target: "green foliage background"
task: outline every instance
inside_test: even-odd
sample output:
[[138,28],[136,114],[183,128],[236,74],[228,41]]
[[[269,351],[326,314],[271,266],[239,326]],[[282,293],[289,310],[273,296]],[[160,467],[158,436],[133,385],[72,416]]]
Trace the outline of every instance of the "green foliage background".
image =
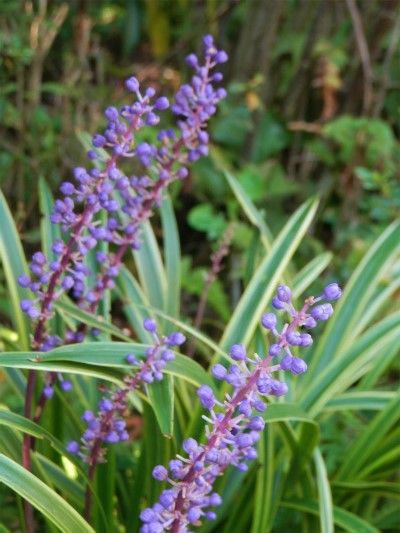
[[[194,388],[205,382],[218,389],[208,370],[217,360],[227,361],[230,344],[240,342],[263,355],[268,344],[258,325],[279,282],[291,285],[298,303],[306,292],[318,293],[327,282],[335,280],[344,285],[344,295],[307,356],[310,371],[304,376],[288,378],[289,395],[270,404],[264,416],[268,424],[259,445],[260,458],[245,475],[231,469],[217,484],[224,498],[216,523],[205,523],[200,531],[268,532],[398,531],[399,515],[400,398],[398,393],[400,329],[399,301],[400,113],[400,6],[397,0],[374,1],[266,0],[262,2],[223,0],[9,1],[0,5],[0,185],[3,192],[0,198],[0,493],[1,521],[4,531],[24,531],[22,498],[37,508],[37,531],[139,531],[139,509],[156,501],[162,486],[149,475],[154,464],[167,464],[188,436],[202,438],[203,426]],[[169,95],[188,76],[183,57],[193,50],[201,50],[201,36],[210,31],[231,57],[224,75],[229,94],[212,125],[210,155],[193,166],[188,182],[173,187],[154,221],[143,228],[143,249],[129,257],[117,288],[103,306],[100,318],[84,314],[68,299],[58,302],[54,333],[84,321],[102,330],[97,342],[59,348],[43,356],[39,366],[29,348],[30,326],[18,305],[24,294],[15,279],[27,269],[27,258],[39,248],[48,251],[57,231],[48,221],[53,197],[74,166],[85,163],[84,150],[92,134],[103,127],[102,109],[125,102],[122,80],[131,75]],[[81,464],[66,459],[65,442],[79,437],[84,427],[79,413],[96,405],[99,382],[120,384],[126,367],[124,357],[130,350],[142,357],[149,338],[142,330],[140,321],[151,313],[166,333],[179,326],[196,346],[193,360],[179,353],[162,384],[132,398],[131,442],[108,450],[108,462],[100,467],[94,485],[95,505],[91,526],[81,518],[86,474]],[[75,387],[72,395],[59,394],[49,405],[41,427],[21,416],[28,368],[69,372]],[[192,326],[211,262],[209,258],[230,223],[235,225],[234,238],[223,270],[210,289],[202,333]],[[21,468],[21,445],[24,432],[38,438],[31,474]],[[152,140],[153,132],[143,132],[143,140]]]

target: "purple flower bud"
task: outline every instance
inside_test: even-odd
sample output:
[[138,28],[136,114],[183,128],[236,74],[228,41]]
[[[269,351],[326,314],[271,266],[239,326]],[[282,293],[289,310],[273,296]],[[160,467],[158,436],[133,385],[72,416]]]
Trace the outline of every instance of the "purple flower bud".
[[285,309],[285,307],[284,303],[280,301],[277,297],[276,297],[272,299],[272,306],[276,309],[278,310]]
[[175,494],[173,490],[164,490],[161,495],[159,500],[161,504],[165,509],[169,509],[172,505],[175,500]]
[[71,276],[65,276],[63,280],[62,281],[61,286],[66,290],[67,290],[71,289],[74,285],[75,281],[74,280]]
[[272,344],[269,349],[269,350],[268,354],[273,357],[278,356],[281,351],[282,347],[278,344]]
[[226,376],[227,372],[226,368],[222,365],[220,364],[216,364],[212,369],[212,371],[211,372],[214,377],[219,380],[224,380]]
[[259,412],[264,412],[267,408],[267,404],[261,400],[255,400],[254,403],[254,408]]
[[88,423],[94,420],[95,418],[94,414],[92,411],[86,410],[82,416],[81,419],[86,422]]
[[175,355],[172,351],[167,349],[162,352],[161,357],[163,361],[167,362],[171,361],[175,359]]
[[294,331],[288,334],[286,338],[287,338],[288,343],[293,346],[300,346],[302,341],[300,332]]
[[324,297],[329,300],[335,300],[340,298],[342,294],[342,290],[341,289],[337,283],[331,283],[325,287],[323,294]]
[[20,307],[23,312],[27,312],[31,309],[33,304],[32,304],[31,300],[22,300],[20,303]]
[[155,320],[148,318],[147,318],[143,321],[143,325],[144,329],[150,332],[155,332],[157,328],[157,325]]
[[198,507],[191,507],[188,511],[187,516],[188,522],[191,523],[196,523],[199,519],[201,515],[201,512]]
[[154,105],[156,109],[160,110],[164,110],[168,108],[169,106],[169,102],[167,98],[165,97],[161,97],[157,99]]
[[313,344],[313,340],[310,334],[306,333],[302,334],[301,335],[301,342],[300,346],[305,347],[311,346]]
[[43,390],[43,392],[44,396],[48,399],[50,399],[53,397],[54,393],[54,388],[50,385],[46,385]]
[[216,493],[212,493],[209,498],[209,505],[214,507],[219,506],[222,504],[222,499],[220,495]]
[[105,439],[106,442],[110,444],[113,444],[119,442],[120,439],[118,434],[114,431],[109,431],[106,436]]
[[277,318],[275,314],[273,313],[266,313],[261,317],[261,322],[264,327],[268,329],[274,329],[276,326],[277,322]]
[[18,283],[21,287],[26,288],[27,288],[30,286],[31,280],[28,274],[23,274],[18,277]]
[[67,392],[71,390],[72,388],[72,383],[70,381],[64,380],[62,381],[61,382],[61,387],[63,391]]
[[192,438],[187,438],[189,439],[184,440],[182,445],[185,452],[190,455],[192,453],[197,453],[199,449],[199,446],[196,440]]
[[271,380],[269,378],[261,377],[257,380],[256,384],[258,389],[258,390],[261,394],[265,394],[266,393],[270,390],[271,386],[270,382]]
[[225,51],[220,51],[215,55],[214,60],[217,63],[223,63],[227,61],[228,61],[228,56]]
[[198,59],[195,54],[191,54],[186,57],[186,62],[188,65],[189,66],[193,68],[197,68],[198,66]]
[[167,469],[163,466],[162,465],[158,465],[153,469],[152,474],[155,479],[162,481],[167,479],[168,477],[168,473]]
[[314,307],[311,311],[311,316],[316,320],[325,321],[329,319],[329,318],[333,313],[333,309],[331,304],[324,304]]
[[248,400],[244,400],[240,403],[239,408],[239,413],[245,416],[246,418],[250,416],[252,412],[252,408],[250,403]]
[[93,146],[97,148],[100,148],[104,147],[107,142],[106,138],[103,135],[97,134],[93,136],[92,141]]
[[68,182],[65,182],[60,186],[60,190],[64,195],[68,196],[72,195],[75,191],[75,187],[72,183]]
[[99,402],[98,407],[98,409],[101,411],[105,411],[107,412],[112,411],[114,407],[112,401],[106,398],[104,398]]
[[155,522],[158,518],[156,513],[150,508],[145,508],[140,514],[140,518],[143,522],[148,523]]
[[215,398],[214,394],[212,390],[209,386],[205,385],[203,385],[197,390],[197,394],[203,407],[209,410],[213,409],[216,401]]
[[136,358],[134,354],[129,354],[126,356],[126,360],[129,364],[133,365],[137,364],[137,362]]
[[295,357],[293,357],[291,365],[291,369],[292,373],[297,375],[306,372],[307,368],[307,364],[302,359]]
[[40,311],[34,307],[31,307],[27,312],[28,317],[34,320],[35,319],[39,318],[40,314]]
[[253,444],[251,436],[249,434],[245,434],[241,433],[236,437],[236,443],[239,448],[244,448],[250,446]]
[[35,252],[32,257],[32,261],[37,264],[42,266],[46,263],[46,259],[43,253],[41,252]]
[[247,356],[246,354],[246,350],[243,344],[236,344],[231,347],[230,351],[230,355],[233,359],[237,361],[241,361],[245,360]]
[[288,388],[286,384],[282,382],[280,382],[276,380],[271,380],[271,394],[272,394],[276,396],[280,396],[284,395],[288,392]]
[[58,255],[62,254],[65,248],[65,245],[63,241],[59,239],[55,241],[52,246],[51,249],[54,253]]
[[168,336],[168,345],[171,346],[178,346],[182,344],[186,341],[186,337],[180,332],[174,332]]
[[128,90],[132,92],[137,93],[139,90],[139,84],[138,80],[134,77],[130,77],[130,78],[126,80],[125,85]]
[[105,114],[104,112],[106,118],[111,121],[114,122],[118,120],[119,116],[118,110],[114,107],[109,107],[105,110]]
[[75,441],[72,441],[67,444],[66,448],[69,453],[76,454],[78,453],[80,448],[79,443]]
[[292,295],[291,290],[285,285],[280,285],[277,290],[277,298],[282,302],[289,303],[291,299]]
[[290,370],[291,368],[293,356],[289,355],[287,355],[281,360],[280,367],[283,370]]
[[255,416],[250,420],[247,427],[252,430],[257,431],[261,431],[264,429],[265,423],[263,419],[259,416]]
[[310,316],[309,316],[304,323],[304,326],[308,329],[312,329],[316,327],[317,326],[317,322]]

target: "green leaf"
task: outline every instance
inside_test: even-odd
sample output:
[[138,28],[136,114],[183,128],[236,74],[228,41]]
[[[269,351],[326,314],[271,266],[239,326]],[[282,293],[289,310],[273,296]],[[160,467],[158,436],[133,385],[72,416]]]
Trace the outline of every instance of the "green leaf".
[[347,453],[342,463],[336,478],[339,481],[355,479],[359,471],[370,462],[371,456],[374,452],[380,441],[384,439],[386,434],[398,421],[400,417],[400,393],[388,404],[386,408],[377,414],[372,421],[370,421],[366,428]]
[[167,300],[166,305],[166,311],[169,315],[178,318],[179,316],[181,278],[181,272],[180,259],[181,253],[178,229],[176,220],[170,197],[164,193],[161,209],[161,215],[163,230],[164,252],[168,291],[166,295]]
[[321,533],[334,533],[333,507],[332,496],[329,482],[325,463],[319,448],[314,449],[314,460],[317,476],[317,480],[319,509],[321,529]]
[[153,230],[149,221],[147,221],[141,224],[141,234],[140,232],[141,245],[140,250],[133,252],[141,284],[151,304],[155,307],[166,311],[166,300],[167,284],[166,275],[162,261],[160,251]]
[[261,317],[271,298],[278,282],[287,267],[292,256],[313,219],[319,202],[313,198],[301,206],[291,217],[276,239],[271,250],[262,261],[238,303],[226,328],[220,343],[221,348],[227,351],[232,344],[239,342],[247,345],[252,337]]
[[330,252],[324,252],[313,259],[300,271],[294,277],[291,283],[294,297],[299,298],[309,287],[326,268],[332,260],[333,254]]
[[20,308],[20,301],[27,298],[27,290],[20,287],[17,282],[19,275],[28,273],[28,269],[19,236],[17,229],[15,225],[2,191],[0,191],[0,261],[3,265],[12,311],[11,319],[18,332],[19,341],[21,348],[25,350],[29,348],[29,331],[30,327],[29,320]]
[[385,408],[389,402],[397,396],[397,392],[371,391],[349,391],[330,400],[324,407],[324,412],[336,411],[343,412],[350,410],[381,410]]
[[376,285],[400,250],[400,221],[391,225],[375,242],[363,259],[351,277],[343,292],[341,299],[336,303],[334,315],[330,319],[310,362],[309,371],[305,377],[305,384],[315,379],[316,373],[324,369],[334,358],[339,356],[342,347],[348,346],[354,341],[358,323],[362,319],[365,309],[373,304],[372,299],[375,293]]
[[77,306],[67,299],[64,299],[55,303],[55,308],[63,313],[65,313],[79,321],[79,322],[105,332],[119,339],[130,342],[131,338],[125,334],[118,328],[112,324],[103,320],[100,320],[97,316],[79,309]]
[[[381,533],[375,527],[366,521],[352,513],[343,509],[336,507],[333,508],[334,517],[334,521],[336,525],[351,533]],[[318,502],[311,500],[302,500],[290,499],[282,502],[282,506],[291,509],[293,509],[312,514],[317,515],[319,511],[319,507]]]
[[252,224],[257,227],[260,233],[261,239],[266,251],[270,252],[272,246],[273,238],[270,231],[265,222],[260,212],[248,197],[240,183],[228,172],[223,172],[230,186],[242,208],[247,217]]
[[155,413],[161,431],[166,438],[171,438],[173,433],[174,413],[174,392],[173,387],[174,381],[172,376],[165,376],[163,380],[158,382],[156,381],[151,384],[147,389],[147,393],[151,404]]
[[0,479],[5,485],[9,487],[33,505],[37,509],[50,521],[62,531],[66,533],[71,533],[71,531],[87,532],[95,533],[91,527],[68,503],[41,481],[25,469],[4,455],[0,453]]
[[340,353],[318,373],[318,379],[314,379],[308,386],[302,381],[303,386],[300,404],[310,415],[315,416],[324,408],[325,404],[337,395],[342,393],[371,369],[374,360],[379,353],[385,353],[386,348],[396,346],[400,347],[400,339],[399,330],[400,312],[391,315],[382,320],[372,327],[361,337]]

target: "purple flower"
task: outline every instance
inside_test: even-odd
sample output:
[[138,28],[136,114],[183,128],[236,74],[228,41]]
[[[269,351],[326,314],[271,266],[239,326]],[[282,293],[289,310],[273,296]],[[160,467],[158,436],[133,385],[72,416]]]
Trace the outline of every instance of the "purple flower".
[[[208,496],[215,480],[229,465],[233,465],[241,471],[247,471],[246,461],[254,460],[259,456],[254,446],[265,426],[263,418],[253,412],[263,412],[267,407],[262,398],[267,395],[280,397],[287,393],[288,388],[285,383],[273,378],[272,374],[280,370],[285,370],[297,375],[307,371],[307,365],[301,358],[293,356],[290,352],[290,346],[309,346],[312,342],[311,335],[295,330],[310,320],[309,308],[316,303],[312,297],[307,299],[301,310],[297,312],[291,303],[285,307],[292,321],[284,326],[281,333],[275,330],[277,322],[275,314],[267,312],[262,318],[262,324],[273,332],[280,342],[271,345],[268,356],[264,359],[255,354],[253,359],[247,357],[245,347],[240,344],[233,345],[229,353],[238,363],[229,367],[228,371],[219,363],[213,367],[212,373],[215,378],[227,381],[233,388],[233,392],[225,394],[225,402],[218,402],[212,389],[208,385],[203,385],[196,391],[202,406],[210,412],[210,416],[204,417],[207,423],[206,432],[207,439],[205,444],[199,444],[193,439],[187,439],[183,447],[188,457],[184,460],[172,460],[169,464],[170,476],[165,468],[158,466],[155,470],[157,479],[173,480],[171,489],[163,492],[159,503],[143,511],[142,521],[146,524],[141,531],[156,530],[160,527],[187,532],[189,524],[194,523],[198,524],[200,517],[215,519],[216,515],[208,507],[221,504],[222,499],[217,495]],[[278,288],[279,300],[289,304],[291,297],[291,292],[285,285]],[[271,361],[284,349],[286,354],[278,365],[271,366]]]
[[325,287],[323,294],[324,297],[329,300],[335,300],[340,298],[342,294],[342,290],[341,289],[338,285],[337,283],[331,283]]

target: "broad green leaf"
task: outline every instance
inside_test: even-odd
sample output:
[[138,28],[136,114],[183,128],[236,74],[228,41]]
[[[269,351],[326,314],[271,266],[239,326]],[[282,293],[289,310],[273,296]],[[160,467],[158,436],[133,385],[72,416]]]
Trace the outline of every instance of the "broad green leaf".
[[328,477],[325,463],[319,448],[314,449],[314,461],[317,477],[319,511],[321,528],[321,533],[334,533],[333,508],[332,496]]
[[367,465],[370,461],[370,457],[381,440],[385,438],[385,434],[397,423],[400,417],[400,394],[387,405],[385,409],[378,413],[351,447],[344,459],[342,463],[336,478],[338,481],[355,479],[357,474],[363,466]]
[[131,338],[118,328],[112,324],[103,320],[96,316],[80,309],[70,301],[66,300],[55,302],[55,308],[63,313],[65,313],[82,323],[105,332],[119,339],[130,342]]
[[49,520],[65,533],[70,533],[73,531],[78,531],[82,533],[94,533],[92,527],[60,496],[27,470],[4,455],[0,453],[0,481],[27,500]]
[[151,342],[151,334],[143,329],[143,320],[152,314],[147,296],[142,289],[134,277],[126,268],[122,268],[119,278],[117,279],[117,283],[119,290],[119,295],[123,303],[125,314],[131,326],[136,333],[139,339],[143,342]]
[[397,392],[371,391],[363,391],[359,392],[355,390],[344,393],[328,401],[324,408],[324,412],[336,411],[343,412],[350,410],[381,410],[385,408],[389,402],[397,396]]
[[[62,346],[46,353],[26,352],[14,352],[0,353],[0,367],[26,368],[41,371],[45,370],[77,373],[81,372],[86,375],[91,375],[121,384],[121,372],[127,373],[132,371],[132,366],[126,362],[126,355],[133,352],[138,359],[143,359],[148,346],[135,343],[103,342],[96,342]],[[181,378],[197,386],[204,383],[213,386],[213,381],[203,368],[196,362],[180,354],[175,354],[177,358],[166,365],[164,372]],[[119,373],[112,373],[110,369],[119,370]],[[38,355],[41,361],[35,360]]]
[[25,350],[29,348],[29,336],[30,322],[20,308],[20,301],[28,298],[28,290],[20,287],[17,282],[19,275],[28,273],[28,269],[18,232],[7,204],[2,191],[0,191],[0,261],[3,265],[12,311],[11,319],[17,330],[21,348]]
[[181,276],[180,269],[180,258],[181,254],[178,229],[176,220],[170,197],[164,193],[161,209],[161,216],[163,231],[163,243],[167,281],[167,285],[168,289],[166,295],[167,298],[165,311],[171,316],[178,318],[179,316]]
[[312,415],[316,416],[329,400],[342,393],[372,368],[375,358],[380,354],[384,354],[386,349],[395,346],[400,347],[399,325],[400,321],[400,312],[388,316],[372,327],[362,336],[340,353],[318,373],[318,378],[308,385],[303,382],[303,395],[299,404]]
[[141,244],[140,250],[133,252],[142,288],[148,297],[150,303],[155,307],[165,311],[167,286],[166,274],[163,265],[159,247],[150,222],[147,221],[141,224],[141,230],[140,234]]
[[331,261],[333,256],[333,254],[329,252],[324,252],[313,259],[295,276],[294,276],[291,284],[292,286],[293,294],[295,298],[299,298],[309,287],[317,278],[321,272],[323,272]]
[[166,438],[171,438],[173,433],[174,415],[174,381],[172,376],[165,376],[163,380],[158,382],[154,382],[147,388],[147,392],[149,399],[154,411],[162,433]]
[[[374,526],[356,515],[346,510],[334,506],[333,511],[334,521],[336,525],[351,533],[381,533]],[[282,502],[282,506],[300,511],[317,515],[319,512],[319,507],[318,502],[311,500],[300,500],[290,499]]]
[[269,303],[278,282],[288,265],[291,258],[301,241],[315,214],[318,204],[317,200],[312,199],[301,206],[291,217],[276,239],[271,250],[262,261],[238,303],[226,328],[220,343],[222,349],[228,350],[233,343],[240,342],[245,345],[249,343],[259,322],[261,316]]
[[262,242],[265,249],[268,254],[272,248],[273,238],[270,231],[265,222],[260,212],[248,196],[240,184],[229,172],[225,172],[224,174],[230,186],[248,219],[253,225],[259,229]]
[[377,284],[390,264],[399,253],[400,249],[400,221],[389,226],[373,244],[351,277],[344,289],[341,299],[335,303],[335,312],[329,321],[322,337],[313,355],[309,368],[308,376],[305,376],[305,384],[315,379],[316,372],[323,370],[334,359],[339,356],[342,348],[347,346],[354,341],[358,323],[362,318],[366,308],[373,303],[371,299],[376,289]]

